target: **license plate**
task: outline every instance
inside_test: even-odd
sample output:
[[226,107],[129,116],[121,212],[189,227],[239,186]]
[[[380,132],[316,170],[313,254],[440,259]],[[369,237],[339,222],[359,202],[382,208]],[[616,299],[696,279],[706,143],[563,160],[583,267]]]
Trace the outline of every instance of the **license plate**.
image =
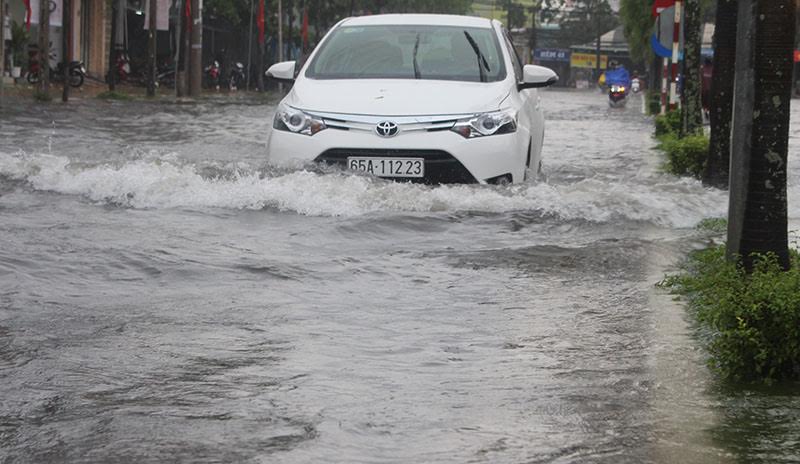
[[347,157],[347,166],[350,170],[366,172],[381,177],[404,177],[417,178],[424,177],[424,159],[418,158],[382,158],[360,157]]

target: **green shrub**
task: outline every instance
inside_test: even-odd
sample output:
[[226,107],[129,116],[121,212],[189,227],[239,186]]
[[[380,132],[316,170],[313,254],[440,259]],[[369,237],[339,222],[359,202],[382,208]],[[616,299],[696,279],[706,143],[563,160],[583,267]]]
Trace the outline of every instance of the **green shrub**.
[[772,383],[776,381],[800,380],[800,254],[792,249],[792,269],[783,272],[774,255],[756,257],[754,271],[748,275],[741,266],[726,260],[724,245],[692,253],[682,274],[668,277],[660,284],[673,292],[686,297],[701,327],[707,329],[710,335],[707,347],[711,357],[709,364],[726,380],[735,381]]
[[709,139],[704,135],[696,135],[679,138],[671,134],[661,138],[661,142],[659,148],[665,152],[667,157],[666,170],[671,173],[677,175],[690,175],[700,179],[704,170],[709,148]]
[[658,115],[655,119],[655,137],[661,137],[671,135],[677,136],[680,132],[681,126],[681,112],[676,110],[667,112],[665,115]]

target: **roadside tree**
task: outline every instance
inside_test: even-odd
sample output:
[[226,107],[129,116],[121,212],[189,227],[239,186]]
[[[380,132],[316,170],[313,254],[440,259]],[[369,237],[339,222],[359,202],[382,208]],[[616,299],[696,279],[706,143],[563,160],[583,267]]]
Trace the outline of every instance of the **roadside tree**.
[[730,203],[727,254],[730,259],[741,258],[746,269],[752,269],[756,254],[774,254],[782,268],[789,268],[787,202],[787,168],[793,57],[796,28],[796,0],[739,0],[736,63],[736,98],[734,103]]

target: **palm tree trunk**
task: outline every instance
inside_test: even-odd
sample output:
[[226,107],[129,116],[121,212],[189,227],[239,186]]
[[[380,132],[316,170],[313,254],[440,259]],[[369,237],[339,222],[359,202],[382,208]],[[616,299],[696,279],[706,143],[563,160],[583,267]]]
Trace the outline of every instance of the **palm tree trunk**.
[[731,186],[728,238],[728,257],[740,256],[746,269],[753,269],[753,253],[763,254],[774,253],[784,270],[789,268],[787,204],[787,167],[793,56],[796,27],[795,18],[796,0],[739,0],[734,117]]
[[701,71],[702,19],[700,0],[686,0],[685,5],[684,38],[684,73],[682,99],[682,135],[692,135],[702,130]]
[[726,189],[729,178],[731,122],[733,106],[736,50],[736,28],[738,4],[736,0],[717,0],[716,27],[714,37],[714,51],[710,106],[710,122],[711,128],[709,152],[703,179],[704,184]]

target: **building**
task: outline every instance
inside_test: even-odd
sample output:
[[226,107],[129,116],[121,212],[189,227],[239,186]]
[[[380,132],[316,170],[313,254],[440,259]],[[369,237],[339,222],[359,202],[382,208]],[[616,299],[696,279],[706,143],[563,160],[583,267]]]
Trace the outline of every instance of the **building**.
[[[72,34],[69,39],[73,59],[83,61],[90,76],[101,78],[105,74],[108,62],[109,22],[108,18],[110,9],[107,0],[72,0],[71,10]],[[26,19],[30,10],[30,38],[28,44],[29,55],[35,53],[38,44],[39,18],[39,0],[29,0],[29,4],[24,0],[5,0],[12,23],[23,26],[27,23]],[[61,60],[63,37],[62,11],[63,0],[49,0],[51,7],[50,27],[49,34],[51,45],[51,56],[55,56],[56,60]],[[13,57],[15,64],[19,64],[19,57]]]

